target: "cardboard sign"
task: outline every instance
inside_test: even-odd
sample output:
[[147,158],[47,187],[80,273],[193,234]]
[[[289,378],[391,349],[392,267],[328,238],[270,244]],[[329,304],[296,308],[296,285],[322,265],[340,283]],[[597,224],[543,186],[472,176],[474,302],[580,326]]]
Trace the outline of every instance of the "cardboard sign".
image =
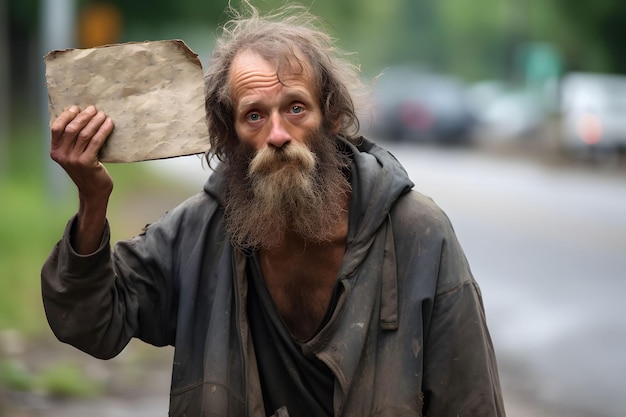
[[100,160],[104,162],[128,162],[159,159],[202,153],[210,149],[206,121],[203,69],[197,55],[179,40],[118,44],[88,49],[70,49],[50,52],[45,58],[50,117],[52,121],[73,104],[83,109],[92,104],[112,118],[115,128],[100,152]]

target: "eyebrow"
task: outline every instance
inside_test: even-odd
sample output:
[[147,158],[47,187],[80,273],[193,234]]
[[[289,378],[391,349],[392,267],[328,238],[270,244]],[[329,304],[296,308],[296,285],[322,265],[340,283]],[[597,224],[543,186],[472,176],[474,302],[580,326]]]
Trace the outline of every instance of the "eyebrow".
[[[314,98],[308,91],[302,88],[294,87],[292,91],[288,91],[284,96],[284,100],[288,102],[297,101],[305,102],[307,104],[315,103]],[[262,99],[253,98],[249,99],[243,99],[239,104],[237,108],[239,112],[258,106],[262,101]]]

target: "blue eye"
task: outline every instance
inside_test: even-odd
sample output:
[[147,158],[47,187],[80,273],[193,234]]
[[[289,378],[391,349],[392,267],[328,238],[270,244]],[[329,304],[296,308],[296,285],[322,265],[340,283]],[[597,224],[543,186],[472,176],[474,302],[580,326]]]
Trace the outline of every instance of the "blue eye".
[[260,115],[257,113],[253,113],[248,116],[249,120],[255,122],[260,120]]
[[291,111],[292,113],[297,114],[302,113],[300,112],[304,111],[303,107],[298,105],[294,105],[296,106],[292,106]]

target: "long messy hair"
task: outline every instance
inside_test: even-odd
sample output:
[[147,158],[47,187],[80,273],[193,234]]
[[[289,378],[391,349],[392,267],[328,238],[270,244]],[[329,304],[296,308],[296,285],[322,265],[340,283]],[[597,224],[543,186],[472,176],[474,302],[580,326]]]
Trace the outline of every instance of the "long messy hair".
[[326,127],[349,140],[355,141],[359,128],[359,120],[357,114],[360,104],[355,102],[358,92],[364,91],[359,78],[360,72],[358,67],[350,63],[345,52],[336,47],[332,38],[323,30],[320,20],[301,5],[289,4],[266,16],[260,16],[259,11],[247,1],[242,0],[246,13],[239,12],[230,6],[228,11],[232,18],[221,29],[221,34],[214,48],[205,77],[205,102],[211,147],[206,156],[208,163],[214,155],[220,160],[228,159],[237,142],[234,126],[234,116],[229,83],[229,71],[233,60],[240,51],[248,49],[276,65],[279,80],[282,71],[299,68],[312,74],[316,85]]

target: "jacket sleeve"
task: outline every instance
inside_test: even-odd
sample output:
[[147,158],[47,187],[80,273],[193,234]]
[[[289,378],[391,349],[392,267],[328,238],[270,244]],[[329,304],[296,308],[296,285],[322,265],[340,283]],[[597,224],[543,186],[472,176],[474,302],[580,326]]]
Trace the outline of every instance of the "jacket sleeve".
[[169,271],[171,267],[171,254],[166,254],[172,239],[168,234],[151,231],[118,245],[114,254],[110,245],[110,231],[108,223],[98,251],[88,255],[79,255],[73,249],[70,242],[70,236],[76,217],[68,223],[62,238],[57,244],[43,266],[41,275],[43,304],[50,327],[58,339],[98,358],[107,359],[115,356],[122,351],[132,337],[137,337],[156,345],[173,344],[176,315],[175,298]]
[[457,416],[462,417],[501,417],[505,415],[494,350],[487,326],[480,290],[473,277],[461,248],[451,228],[448,236],[443,240],[437,289],[425,341],[423,390],[424,394],[424,416],[431,417]]

